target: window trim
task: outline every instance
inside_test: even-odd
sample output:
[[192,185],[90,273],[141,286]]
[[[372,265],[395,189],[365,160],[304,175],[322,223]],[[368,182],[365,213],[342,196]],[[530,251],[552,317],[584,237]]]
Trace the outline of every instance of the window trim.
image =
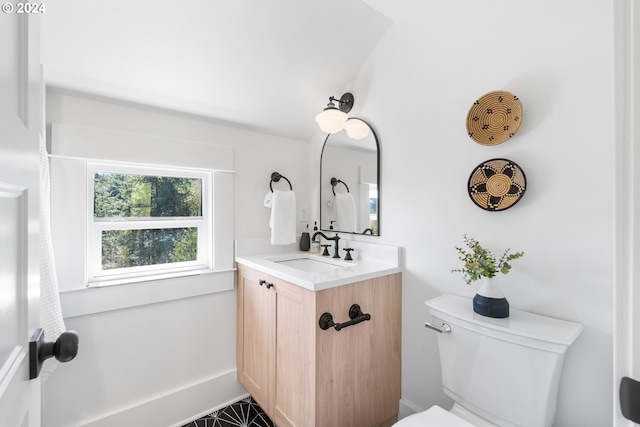
[[[144,164],[137,164],[114,162],[99,162],[87,161],[86,166],[87,191],[86,222],[86,279],[87,287],[93,287],[142,282],[153,280],[196,275],[213,271],[214,250],[213,221],[213,192],[214,184],[212,171],[208,170],[180,167],[167,167]],[[198,217],[180,217],[140,218],[136,217],[111,219],[94,218],[94,175],[98,172],[117,173],[139,175],[196,178],[202,180],[202,215]],[[102,250],[101,243],[102,231],[107,230],[158,228],[181,228],[184,227],[198,227],[198,259],[194,261],[181,262],[148,266],[131,267],[106,270],[102,270],[101,254]]]

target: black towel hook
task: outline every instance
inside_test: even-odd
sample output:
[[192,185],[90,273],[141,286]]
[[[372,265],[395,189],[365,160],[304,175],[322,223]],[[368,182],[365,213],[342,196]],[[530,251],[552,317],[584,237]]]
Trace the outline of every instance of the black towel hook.
[[292,190],[292,186],[290,181],[284,176],[277,172],[273,172],[271,175],[270,189],[272,193],[273,192],[272,183],[275,182],[279,182],[281,178],[282,178],[288,182],[290,187],[290,190]]
[[334,196],[336,195],[335,191],[335,187],[338,183],[342,183],[345,187],[348,193],[350,192],[349,188],[345,182],[334,177],[331,178],[332,191]]

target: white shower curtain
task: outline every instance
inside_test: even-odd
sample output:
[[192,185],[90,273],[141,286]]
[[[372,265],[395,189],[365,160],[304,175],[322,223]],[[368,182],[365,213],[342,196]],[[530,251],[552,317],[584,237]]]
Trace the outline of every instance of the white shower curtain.
[[[46,341],[55,341],[66,329],[62,314],[59,295],[59,290],[51,233],[50,208],[50,180],[49,159],[44,138],[40,137],[40,197],[39,201],[40,225],[40,324],[44,331]],[[43,365],[40,375],[43,382],[57,366],[59,362],[53,358]]]

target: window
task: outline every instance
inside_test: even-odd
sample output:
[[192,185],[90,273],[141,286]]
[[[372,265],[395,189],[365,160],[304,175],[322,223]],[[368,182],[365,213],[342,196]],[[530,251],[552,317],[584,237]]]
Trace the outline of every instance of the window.
[[371,228],[373,235],[379,235],[378,224],[378,191],[377,184],[369,184],[369,228]]
[[88,278],[89,284],[110,284],[156,278],[160,275],[185,275],[211,268],[211,179],[211,173],[205,171],[183,170],[106,164],[88,163],[88,231],[87,236]]

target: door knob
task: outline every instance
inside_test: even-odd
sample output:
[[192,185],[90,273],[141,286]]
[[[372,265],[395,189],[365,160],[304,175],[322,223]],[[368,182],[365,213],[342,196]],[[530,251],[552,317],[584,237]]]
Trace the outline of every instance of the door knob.
[[75,358],[78,351],[79,335],[74,331],[67,331],[62,333],[55,342],[44,342],[44,330],[38,327],[34,332],[30,340],[29,345],[30,373],[30,379],[38,378],[42,365],[46,359],[54,357],[61,362],[68,362]]
[[640,423],[640,382],[637,381],[628,377],[623,377],[619,389],[619,398],[621,407],[621,411],[624,417],[636,423]]

